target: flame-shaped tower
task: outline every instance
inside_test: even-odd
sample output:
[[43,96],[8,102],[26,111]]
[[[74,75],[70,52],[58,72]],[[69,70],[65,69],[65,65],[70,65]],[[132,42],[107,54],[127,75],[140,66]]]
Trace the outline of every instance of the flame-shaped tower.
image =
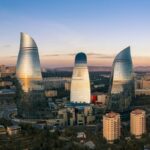
[[16,71],[16,75],[22,87],[23,91],[22,95],[21,93],[21,98],[19,98],[17,102],[18,114],[21,117],[27,119],[42,119],[47,118],[50,113],[49,112],[47,101],[46,101],[44,93],[44,85],[43,85],[41,72],[40,63],[37,45],[36,44],[34,40],[27,34],[25,33],[21,33],[20,48],[17,62]]
[[78,53],[75,58],[75,66],[74,66],[72,78],[71,83],[71,94],[70,99],[71,97],[71,102],[80,103],[90,103],[90,86],[89,73],[87,65],[87,59],[86,54],[81,52],[82,53]]
[[106,108],[110,111],[123,112],[128,110],[131,102],[133,100],[134,96],[134,82],[133,71],[132,60],[130,52],[130,47],[128,47],[123,50],[115,57],[112,68],[111,80],[109,93],[108,108]]
[[20,48],[17,62],[16,71],[17,78],[18,78],[22,86],[22,88],[24,92],[28,92],[32,90],[41,90],[42,88],[42,87],[38,82],[42,81],[42,79],[40,63],[38,51],[38,48],[35,42],[29,35],[25,33],[21,33],[20,46]]

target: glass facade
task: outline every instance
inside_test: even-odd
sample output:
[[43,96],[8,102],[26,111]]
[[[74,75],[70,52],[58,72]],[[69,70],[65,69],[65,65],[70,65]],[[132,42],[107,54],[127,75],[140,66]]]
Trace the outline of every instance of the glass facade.
[[20,49],[17,62],[16,71],[16,75],[22,87],[23,91],[21,99],[19,99],[18,104],[18,115],[22,118],[29,119],[33,119],[48,118],[49,114],[48,104],[45,97],[44,92],[44,88],[41,71],[38,50],[37,46],[35,42],[28,34],[22,33],[21,32]]
[[78,53],[75,58],[75,66],[74,66],[72,78],[71,83],[71,92],[70,99],[71,97],[71,102],[80,103],[90,103],[90,97],[91,99],[90,92],[90,85],[89,74],[87,64],[87,59],[86,54],[82,53]]
[[39,57],[38,50],[37,46],[35,42],[29,35],[25,33],[21,33],[20,48],[20,49],[17,62],[16,71],[17,78],[18,78],[22,86],[22,90],[23,88],[24,92],[28,92],[32,90],[41,90],[43,87],[40,83],[42,80],[41,70],[40,66],[40,62]]
[[134,84],[133,69],[131,56],[130,51],[130,47],[127,47],[127,48],[121,51],[116,57],[113,63],[112,70],[110,87],[109,92],[109,98],[108,103],[107,110],[111,111],[122,112],[129,110],[130,104],[132,100],[134,97]]

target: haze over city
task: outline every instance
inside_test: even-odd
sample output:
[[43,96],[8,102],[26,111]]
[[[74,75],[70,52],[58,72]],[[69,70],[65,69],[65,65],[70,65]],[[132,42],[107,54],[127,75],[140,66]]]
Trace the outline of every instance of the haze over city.
[[[128,46],[131,46],[131,52],[133,59],[134,66],[150,66],[149,60],[150,58],[150,47],[149,42],[150,36],[150,32],[149,28],[150,24],[149,16],[150,12],[149,6],[150,2],[149,0],[112,0],[114,1],[106,0],[93,0],[95,1],[87,0],[77,0],[73,1],[69,0],[58,1],[52,0],[44,0],[44,2],[31,0],[27,2],[26,0],[16,0],[14,1],[6,0],[0,2],[0,18],[1,22],[0,35],[0,47],[1,53],[0,60],[0,64],[15,65],[19,48],[19,44],[20,32],[24,32],[30,34],[36,41],[39,48],[40,59],[42,67],[49,67],[51,68],[69,66],[73,66],[74,59],[74,55],[78,52],[82,51],[88,54],[88,65],[93,66],[111,66],[114,58],[117,53]],[[33,6],[35,7],[28,7]]]

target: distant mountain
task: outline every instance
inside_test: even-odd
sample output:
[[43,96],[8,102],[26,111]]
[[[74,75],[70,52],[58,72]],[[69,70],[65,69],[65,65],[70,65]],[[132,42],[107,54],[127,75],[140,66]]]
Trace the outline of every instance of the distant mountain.
[[[94,72],[98,71],[101,72],[111,72],[111,66],[89,66],[89,71]],[[137,72],[150,72],[150,66],[136,66],[135,68],[134,66],[134,71]],[[52,68],[48,68],[45,70],[49,70],[62,71],[72,71],[73,69],[73,67],[58,67],[60,68],[56,68],[50,69]]]
[[[88,69],[89,67],[89,71],[94,72],[94,71],[97,72],[95,71],[106,72],[110,72],[111,71],[111,67],[109,66],[89,66]],[[72,71],[73,69],[73,67],[59,67],[61,68],[47,69],[49,70],[62,71]]]
[[137,72],[150,72],[150,66],[138,66],[134,67],[134,70]]

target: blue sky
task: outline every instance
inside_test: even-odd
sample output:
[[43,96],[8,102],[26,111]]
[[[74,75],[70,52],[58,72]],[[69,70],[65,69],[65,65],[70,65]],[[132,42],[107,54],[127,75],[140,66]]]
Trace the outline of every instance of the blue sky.
[[[38,46],[42,65],[59,66],[57,61],[58,57],[54,56],[54,54],[60,55],[59,58],[63,62],[64,55],[72,54],[82,51],[88,53],[93,53],[108,57],[105,59],[100,57],[95,63],[93,55],[90,59],[91,64],[103,65],[106,61],[109,66],[113,60],[112,58],[121,50],[130,45],[131,46],[132,54],[135,60],[135,65],[150,65],[149,59],[150,55],[150,8],[150,0],[0,0],[0,53],[1,51],[0,59],[0,63],[15,64],[19,49],[19,44],[20,32],[25,32],[30,34],[35,40]],[[66,59],[65,65],[73,62],[73,57],[69,58],[70,55],[68,57],[68,63]],[[143,58],[138,61],[139,56]]]

